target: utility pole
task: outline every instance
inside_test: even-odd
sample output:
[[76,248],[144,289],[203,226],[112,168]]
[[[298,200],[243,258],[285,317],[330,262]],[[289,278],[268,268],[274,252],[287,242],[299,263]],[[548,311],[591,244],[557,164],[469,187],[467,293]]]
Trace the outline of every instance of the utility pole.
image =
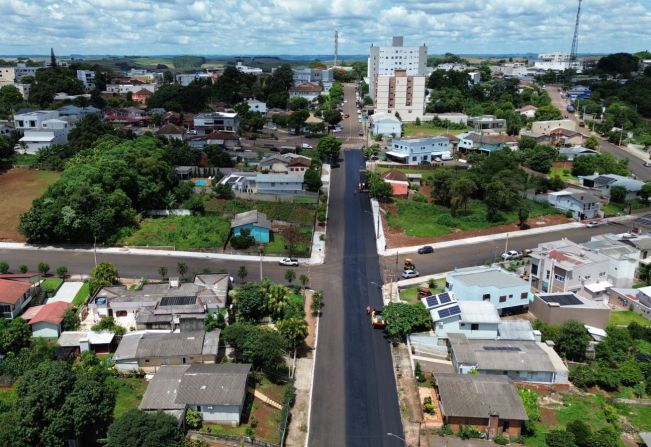
[[334,62],[333,67],[337,67],[338,57],[338,30],[335,30],[335,36],[334,55]]

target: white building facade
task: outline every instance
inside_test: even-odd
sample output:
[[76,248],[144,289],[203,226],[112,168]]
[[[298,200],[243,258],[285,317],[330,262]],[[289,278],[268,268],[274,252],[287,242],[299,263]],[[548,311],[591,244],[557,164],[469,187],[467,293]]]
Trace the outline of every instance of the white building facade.
[[417,119],[424,120],[425,108],[426,84],[427,80],[426,76],[409,76],[405,70],[396,70],[395,75],[389,76],[385,75],[377,76],[376,81],[376,86],[375,107],[376,113],[397,114],[399,118],[404,122],[412,122]]
[[375,83],[378,76],[393,76],[396,70],[400,69],[406,71],[407,75],[414,76],[425,76],[427,67],[427,47],[424,45],[417,47],[407,47],[403,46],[403,36],[394,36],[392,42],[392,46],[382,47],[371,46],[369,55],[367,73],[369,81],[369,94],[371,98],[375,100],[376,87]]

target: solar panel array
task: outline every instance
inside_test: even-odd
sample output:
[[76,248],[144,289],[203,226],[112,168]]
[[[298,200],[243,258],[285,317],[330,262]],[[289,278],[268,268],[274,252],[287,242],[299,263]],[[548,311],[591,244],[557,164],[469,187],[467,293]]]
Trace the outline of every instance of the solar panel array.
[[438,298],[436,295],[433,295],[426,297],[427,308],[432,308],[438,306],[439,304]]
[[451,306],[453,307],[446,308],[438,311],[439,318],[446,318],[452,316],[457,315],[461,313],[459,306]]
[[451,302],[451,298],[448,293],[443,293],[439,295],[438,296],[439,300],[441,304],[443,304]]
[[647,226],[651,226],[651,214],[647,214],[645,215],[640,217],[635,220],[635,222]]
[[192,305],[196,303],[196,297],[192,296],[169,296],[167,297],[163,297],[160,302],[160,306],[173,306],[188,305]]
[[617,180],[613,178],[605,176],[599,176],[594,179],[594,183],[609,184],[613,183]]

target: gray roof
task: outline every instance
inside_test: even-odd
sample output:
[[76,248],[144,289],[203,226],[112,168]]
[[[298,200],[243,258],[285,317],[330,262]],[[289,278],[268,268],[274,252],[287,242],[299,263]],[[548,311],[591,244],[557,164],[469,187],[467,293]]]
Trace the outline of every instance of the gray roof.
[[303,183],[304,179],[304,172],[299,173],[283,174],[270,174],[258,173],[255,177],[256,183],[265,182],[271,182],[283,184],[290,183]]
[[503,320],[498,325],[498,329],[499,339],[506,340],[527,340],[534,341],[533,329],[531,323],[527,320]]
[[231,223],[231,228],[235,228],[241,226],[250,224],[254,224],[259,227],[271,229],[271,223],[267,217],[266,213],[259,212],[255,210],[245,212],[241,213],[235,215]]
[[161,366],[150,382],[140,404],[139,408],[143,410],[176,410],[183,409],[188,405],[241,405],[244,399],[248,374],[251,368],[251,364],[195,364],[189,365]]
[[598,152],[595,150],[580,146],[568,147],[570,148],[563,147],[559,149],[559,155],[593,155]]
[[477,266],[479,267],[460,268],[448,273],[446,277],[455,281],[461,283],[467,286],[490,287],[503,288],[523,286],[528,286],[528,282],[519,277],[517,274],[507,271],[497,266],[485,267],[487,266]]
[[639,237],[628,239],[622,239],[622,242],[633,246],[641,250],[651,250],[651,237],[645,236],[641,236],[643,237]]
[[625,187],[629,191],[639,191],[644,184],[642,181],[634,179],[630,177],[622,176],[614,174],[594,174],[596,175],[582,177],[583,179],[592,180],[597,185],[621,186]]
[[487,418],[491,415],[498,415],[500,419],[528,420],[527,416],[516,388],[508,377],[496,375],[474,375],[439,374],[435,376],[440,398],[442,414],[447,417]]
[[217,355],[220,331],[216,330],[211,332],[199,331],[176,333],[149,332],[132,334],[126,334],[118,347],[114,356],[114,361],[121,361],[151,357],[185,356],[200,355]]
[[181,365],[177,366],[161,366],[149,383],[139,406],[140,410],[176,410],[185,408],[185,403],[176,403],[179,385],[183,375],[191,365]]
[[251,368],[251,364],[193,364],[184,374],[178,391],[177,402],[194,405],[208,404],[231,405],[239,405],[243,402],[248,374]]
[[487,301],[462,301],[457,302],[461,312],[461,317],[460,321],[466,323],[476,323],[495,324],[501,321],[497,310],[494,304]]
[[546,351],[536,341],[516,340],[469,339],[463,334],[448,334],[452,352],[457,362],[461,364],[474,365],[480,370],[487,371],[520,371],[543,372],[556,372],[557,369]]
[[639,435],[643,442],[647,447],[651,447],[651,432],[640,432]]

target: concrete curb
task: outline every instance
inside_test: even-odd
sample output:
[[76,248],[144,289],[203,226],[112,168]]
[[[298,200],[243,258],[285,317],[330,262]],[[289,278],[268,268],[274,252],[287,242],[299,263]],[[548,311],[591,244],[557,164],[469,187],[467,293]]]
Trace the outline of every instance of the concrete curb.
[[307,425],[306,435],[304,447],[308,447],[309,443],[310,432],[311,422],[311,415],[313,399],[314,380],[318,350],[319,327],[320,319],[320,311],[316,319],[316,331],[314,349],[314,355],[312,361],[311,381],[310,386],[310,392],[308,408]]

